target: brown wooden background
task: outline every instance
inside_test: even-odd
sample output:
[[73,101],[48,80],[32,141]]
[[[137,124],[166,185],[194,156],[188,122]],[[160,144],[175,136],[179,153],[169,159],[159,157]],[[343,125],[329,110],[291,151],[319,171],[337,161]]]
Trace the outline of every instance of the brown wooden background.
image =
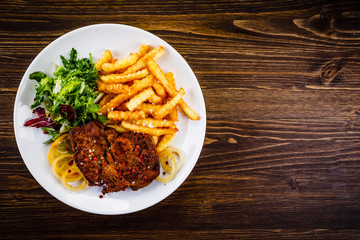
[[[295,1],[155,1],[46,1],[6,0],[0,2],[0,160],[0,239],[238,239],[360,239],[360,1],[299,0]],[[205,144],[198,162],[188,179],[169,197],[155,206],[133,214],[114,216],[93,215],[76,210],[58,201],[41,188],[26,168],[17,149],[13,129],[13,105],[18,85],[29,64],[44,47],[61,35],[77,28],[96,23],[120,23],[138,27],[158,35],[177,49],[192,67],[201,85],[207,107],[207,124]]]

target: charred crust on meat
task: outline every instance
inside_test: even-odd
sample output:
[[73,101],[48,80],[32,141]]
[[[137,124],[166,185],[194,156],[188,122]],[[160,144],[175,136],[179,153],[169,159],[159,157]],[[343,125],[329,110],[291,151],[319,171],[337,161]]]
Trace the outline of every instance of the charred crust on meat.
[[73,128],[70,132],[75,162],[88,181],[90,185],[103,186],[102,194],[124,190],[129,187],[134,191],[147,186],[159,175],[160,171],[159,159],[152,136],[146,134],[130,132],[120,133],[113,129],[105,126],[97,121],[92,121],[80,127]]

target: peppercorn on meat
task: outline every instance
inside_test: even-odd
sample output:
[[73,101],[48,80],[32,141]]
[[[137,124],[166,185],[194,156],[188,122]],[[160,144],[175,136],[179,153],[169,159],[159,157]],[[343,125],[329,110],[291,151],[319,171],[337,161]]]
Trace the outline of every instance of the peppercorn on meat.
[[78,167],[87,179],[91,185],[99,186],[103,187],[102,194],[124,190],[130,186],[133,191],[147,186],[159,175],[160,171],[159,160],[153,139],[150,135],[139,133],[130,132],[120,133],[113,129],[106,127],[98,121],[93,121],[80,127],[76,127],[71,130],[72,145],[74,153],[74,158]]

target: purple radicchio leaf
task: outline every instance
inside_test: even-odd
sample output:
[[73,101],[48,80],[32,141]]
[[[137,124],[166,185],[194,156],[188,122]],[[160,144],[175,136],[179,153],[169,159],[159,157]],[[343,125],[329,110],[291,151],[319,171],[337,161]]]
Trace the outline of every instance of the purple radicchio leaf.
[[68,121],[73,121],[75,117],[75,112],[71,105],[66,105],[60,104],[59,107],[60,112],[61,116],[65,118],[66,117]]
[[46,127],[50,128],[59,129],[60,127],[60,125],[53,121],[52,120],[51,118],[46,116],[45,109],[40,107],[38,107],[33,110],[33,113],[37,113],[38,117],[38,118],[31,119],[25,122],[24,126],[30,127],[34,127],[39,128]]

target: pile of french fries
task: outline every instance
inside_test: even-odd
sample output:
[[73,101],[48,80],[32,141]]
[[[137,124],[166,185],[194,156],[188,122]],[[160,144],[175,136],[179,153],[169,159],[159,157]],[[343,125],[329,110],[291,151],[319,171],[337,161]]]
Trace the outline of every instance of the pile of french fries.
[[97,62],[95,66],[100,73],[100,77],[98,83],[98,90],[103,93],[103,97],[99,103],[101,107],[100,114],[107,116],[109,120],[108,125],[119,131],[131,131],[144,133],[152,135],[159,153],[166,149],[170,144],[178,130],[175,124],[178,120],[178,107],[192,120],[201,119],[185,102],[182,98],[185,93],[184,88],[176,89],[174,74],[171,72],[164,74],[155,60],[164,55],[165,51],[163,47],[152,48],[148,45],[141,45],[137,52],[121,59],[114,59],[110,50],[106,50]]

